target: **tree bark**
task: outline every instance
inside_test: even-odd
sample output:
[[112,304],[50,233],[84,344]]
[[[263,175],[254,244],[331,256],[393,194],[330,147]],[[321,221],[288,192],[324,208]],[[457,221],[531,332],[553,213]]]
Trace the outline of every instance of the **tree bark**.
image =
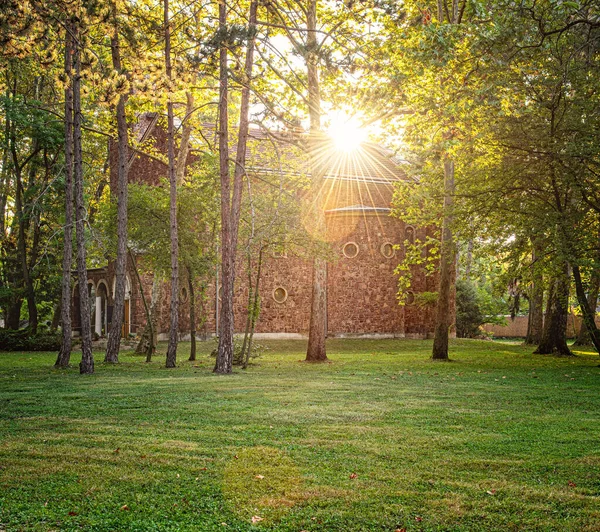
[[[587,302],[595,318],[595,312],[598,302],[598,298],[600,291],[600,254],[596,255],[596,261],[594,264],[594,269],[591,274],[589,291],[587,297]],[[585,346],[592,345],[592,339],[587,328],[582,323],[577,337],[573,345],[576,346]],[[598,237],[598,249],[600,253],[600,231]]]
[[567,346],[566,337],[568,314],[569,282],[568,265],[563,268],[563,272],[554,279],[548,295],[546,315],[544,319],[544,328],[541,342],[535,352],[537,354],[555,354],[567,356],[573,355]]
[[188,277],[189,301],[189,305],[190,313],[189,311],[190,323],[190,354],[189,361],[196,361],[196,315],[195,302],[194,279],[193,269],[188,265],[187,269]]
[[250,247],[250,243],[249,241],[247,252],[247,269],[248,291],[247,311],[245,328],[243,341],[239,357],[240,362],[243,364],[248,343],[252,317],[253,299],[253,289],[252,266],[252,261]]
[[[128,132],[125,109],[127,99],[126,95],[121,94],[116,107],[116,115],[118,135],[118,174],[117,197],[117,253],[115,267],[116,282],[114,303],[111,327],[108,339],[104,362],[109,363],[118,363],[118,359],[124,315],[126,280],[127,252],[127,213],[128,191],[128,163],[129,155]],[[113,67],[119,73],[123,72],[121,58],[116,8],[116,4],[112,3],[114,22],[114,32],[111,38],[111,51]]]
[[259,303],[260,299],[259,292],[259,287],[260,283],[263,258],[263,249],[262,246],[259,252],[256,276],[254,287],[254,294],[252,306],[252,311],[250,319],[250,328],[247,346],[242,368],[246,369],[248,365],[252,350],[253,337],[259,313]]
[[[170,188],[170,222],[171,256],[171,289],[169,341],[166,359],[166,368],[172,368],[176,366],[176,360],[178,337],[179,288],[178,245],[177,206],[177,179],[175,165],[174,138],[174,116],[172,99],[169,95],[167,106],[168,123],[167,128],[168,158],[168,169]],[[165,62],[167,78],[171,81],[172,77],[171,56],[171,46],[170,39],[171,35],[169,15],[169,0],[164,0],[165,51]]]
[[[243,179],[246,169],[246,151],[249,125],[250,87],[253,67],[258,1],[253,0],[250,5],[248,35],[240,108],[240,117],[232,195],[230,184],[227,115],[228,87],[227,49],[223,42],[220,49],[220,61],[219,140],[221,189],[221,216],[222,230],[221,234],[222,264],[222,293],[219,326],[219,343],[214,373],[227,374],[232,373],[234,341],[234,306],[233,302],[235,279],[235,264],[242,194]],[[227,26],[227,7],[224,1],[219,6],[219,28],[225,33]]]
[[[600,332],[595,323],[595,304],[592,310],[586,296],[581,277],[580,269],[578,265],[573,265],[573,275],[575,283],[576,292],[583,318],[583,323],[581,328],[586,328],[589,336],[597,352],[600,354]],[[594,304],[597,300],[598,290],[596,286],[596,292],[594,295]]]
[[135,352],[139,354],[146,354],[146,362],[151,362],[152,356],[156,350],[157,340],[157,331],[158,321],[157,316],[158,314],[157,310],[158,300],[160,296],[161,288],[161,280],[158,274],[155,273],[153,279],[150,307],[149,312],[146,312],[147,320],[139,342],[136,348]]
[[[311,178],[311,192],[317,235],[323,236],[326,231],[325,215],[321,197],[322,174],[318,160],[318,152],[319,144],[322,140],[321,133],[321,125],[320,88],[318,66],[319,62],[317,36],[317,0],[310,0],[307,11],[307,41],[306,60],[308,84],[308,97],[310,128],[309,151]],[[312,288],[311,310],[307,351],[305,362],[323,362],[328,360],[326,353],[327,319],[327,261],[320,257],[316,257],[313,261]]]
[[86,209],[84,199],[84,188],[82,158],[82,124],[80,90],[81,85],[80,60],[79,29],[76,22],[73,28],[73,43],[74,47],[73,66],[74,73],[73,84],[73,113],[74,117],[73,132],[74,163],[73,168],[76,211],[76,227],[77,267],[80,302],[81,335],[82,345],[82,359],[80,365],[80,374],[92,374],[94,370],[94,362],[92,350],[90,311],[87,276],[85,229]]
[[435,327],[432,355],[432,360],[449,360],[448,354],[451,307],[450,302],[450,293],[452,282],[452,274],[455,250],[452,232],[454,193],[455,188],[454,179],[454,162],[447,157],[444,161],[444,205],[441,235],[441,248],[439,280]]
[[72,246],[73,220],[73,100],[72,77],[72,62],[73,46],[71,33],[73,26],[68,19],[65,34],[65,60],[64,68],[67,80],[67,85],[65,91],[65,219],[63,245],[62,276],[61,283],[61,318],[62,328],[61,332],[62,340],[55,367],[68,368],[72,347],[71,296],[71,280],[72,258],[73,251]]
[[184,182],[185,172],[190,143],[190,139],[192,130],[191,121],[191,116],[194,110],[194,98],[191,92],[186,92],[186,114],[183,122],[182,133],[179,150],[177,155],[176,170],[177,183],[180,187]]
[[538,263],[539,258],[534,244],[534,250],[532,254],[532,269],[533,269],[531,290],[529,300],[529,309],[527,335],[525,341],[525,345],[537,345],[541,342],[543,331],[543,296],[544,292],[543,283],[543,279],[540,266]]

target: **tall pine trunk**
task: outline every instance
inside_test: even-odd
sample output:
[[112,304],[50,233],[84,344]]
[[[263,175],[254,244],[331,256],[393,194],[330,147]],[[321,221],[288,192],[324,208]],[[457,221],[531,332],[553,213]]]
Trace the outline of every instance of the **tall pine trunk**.
[[65,91],[65,217],[63,245],[62,275],[61,284],[61,318],[62,328],[61,332],[62,340],[55,367],[65,368],[69,365],[72,346],[71,295],[72,244],[73,222],[73,100],[72,77],[72,62],[73,46],[71,33],[73,26],[69,19],[66,24],[65,39],[65,59],[64,68],[67,80]]
[[[310,0],[307,11],[307,43],[306,60],[308,84],[308,99],[310,124],[309,155],[310,161],[312,202],[315,212],[311,213],[314,217],[317,235],[323,237],[326,231],[326,224],[323,203],[321,196],[322,177],[318,161],[319,145],[322,141],[321,126],[320,88],[318,67],[317,18],[317,0]],[[309,329],[309,335],[306,358],[306,362],[322,362],[327,360],[326,349],[327,323],[327,261],[320,257],[315,257],[313,261],[311,310]]]
[[[110,363],[118,363],[118,357],[122,333],[124,314],[126,283],[127,249],[127,212],[128,190],[128,161],[129,157],[128,134],[125,109],[127,96],[122,94],[119,98],[116,109],[116,113],[118,136],[118,174],[117,197],[117,252],[115,268],[116,282],[114,303],[111,326],[104,361]],[[121,61],[116,6],[113,2],[114,33],[111,39],[111,49],[113,68],[119,73],[123,72]]]
[[263,248],[261,247],[259,252],[256,276],[254,286],[253,298],[250,319],[248,339],[245,354],[242,350],[243,364],[242,369],[247,368],[252,351],[253,338],[259,314],[260,297],[259,292],[261,273],[263,258]]
[[454,266],[455,247],[452,233],[454,193],[455,188],[454,177],[454,162],[447,157],[444,161],[444,210],[441,234],[441,249],[439,279],[434,338],[432,353],[432,360],[448,360],[449,335],[451,311],[450,294],[452,282],[452,274]]
[[566,335],[567,331],[568,312],[569,282],[568,265],[565,265],[562,272],[553,280],[548,296],[547,308],[544,320],[544,327],[541,341],[535,352],[537,354],[556,354],[568,356],[572,355],[567,345]]
[[[258,2],[253,0],[250,5],[250,9],[247,44],[240,108],[240,117],[232,195],[230,182],[227,115],[228,87],[227,50],[224,42],[220,49],[220,88],[219,111],[219,138],[221,193],[221,217],[222,229],[221,233],[222,265],[222,294],[219,325],[219,343],[214,373],[231,374],[233,363],[234,307],[235,264],[241,205],[243,179],[246,169],[246,151],[249,125],[250,87],[252,76]],[[219,6],[219,23],[221,31],[225,33],[227,29],[227,7],[223,1]]]
[[73,166],[75,199],[77,263],[78,284],[80,300],[80,312],[82,351],[82,359],[80,365],[80,374],[92,374],[94,370],[94,362],[92,350],[90,314],[90,306],[87,277],[85,226],[86,210],[84,199],[84,191],[82,151],[82,135],[81,92],[81,72],[80,57],[81,53],[79,41],[79,28],[76,22],[73,28],[73,43],[74,47],[73,66],[74,73],[73,82],[73,140],[74,162]]
[[196,361],[196,310],[195,301],[194,278],[193,269],[188,265],[187,269],[188,277],[189,303],[190,332],[190,342],[191,340],[189,361]]
[[[171,288],[169,340],[166,361],[166,368],[172,368],[176,366],[176,360],[179,322],[178,318],[179,306],[179,296],[178,237],[177,214],[177,179],[175,167],[174,134],[174,119],[173,104],[170,94],[167,105],[168,122],[167,127],[168,159],[168,171],[170,187],[170,229],[171,251]],[[165,51],[166,76],[170,82],[172,78],[171,55],[171,46],[170,39],[171,35],[169,15],[169,0],[164,0]]]
[[[161,278],[155,272],[153,279],[151,294],[150,310],[146,313],[147,321],[135,351],[138,354],[146,354],[146,362],[151,362],[152,356],[156,350],[157,340],[158,315],[159,299],[161,291]],[[140,290],[142,290],[140,282]]]

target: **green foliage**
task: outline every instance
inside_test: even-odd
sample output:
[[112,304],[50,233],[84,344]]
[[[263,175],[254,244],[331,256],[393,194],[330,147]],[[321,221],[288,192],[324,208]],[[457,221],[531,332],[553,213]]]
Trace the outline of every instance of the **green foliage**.
[[481,301],[476,286],[470,282],[465,280],[457,280],[456,285],[456,330],[458,338],[473,338],[479,336],[481,332],[480,328],[485,322],[485,316],[481,307]]
[[474,338],[480,336],[481,332],[480,326],[486,323],[495,323],[502,324],[505,320],[503,316],[506,313],[507,307],[505,300],[499,297],[494,295],[489,284],[481,284],[465,279],[458,279],[456,282],[456,324],[457,336],[461,338]]
[[60,349],[61,339],[60,334],[47,332],[41,332],[33,335],[29,329],[12,330],[0,329],[0,351],[54,351]]
[[[401,261],[395,269],[394,274],[398,276],[398,290],[397,297],[400,305],[404,305],[408,296],[411,292],[413,277],[416,271],[424,271],[426,276],[432,275],[436,272],[439,261],[439,240],[427,235],[424,240],[416,239],[413,244],[407,240],[403,243],[404,253]],[[422,306],[433,304],[437,298],[437,293],[424,292],[414,294],[416,302]]]

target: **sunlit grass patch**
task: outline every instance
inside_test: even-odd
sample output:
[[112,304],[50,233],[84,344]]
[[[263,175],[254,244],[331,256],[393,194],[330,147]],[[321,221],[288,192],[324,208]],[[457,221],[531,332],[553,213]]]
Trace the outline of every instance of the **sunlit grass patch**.
[[286,453],[271,447],[258,446],[249,448],[240,449],[231,459],[225,467],[223,478],[223,492],[233,511],[243,519],[252,522],[253,516],[256,523],[264,521],[265,525],[281,519],[285,512],[306,497],[302,492],[303,482],[298,468]]

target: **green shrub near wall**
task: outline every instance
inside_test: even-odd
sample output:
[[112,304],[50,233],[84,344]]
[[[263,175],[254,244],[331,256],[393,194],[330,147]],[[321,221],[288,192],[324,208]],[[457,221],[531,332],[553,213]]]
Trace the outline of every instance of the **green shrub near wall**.
[[28,329],[13,330],[5,329],[0,329],[0,350],[5,351],[54,351],[60,348],[61,339],[59,334],[46,332],[34,334]]

